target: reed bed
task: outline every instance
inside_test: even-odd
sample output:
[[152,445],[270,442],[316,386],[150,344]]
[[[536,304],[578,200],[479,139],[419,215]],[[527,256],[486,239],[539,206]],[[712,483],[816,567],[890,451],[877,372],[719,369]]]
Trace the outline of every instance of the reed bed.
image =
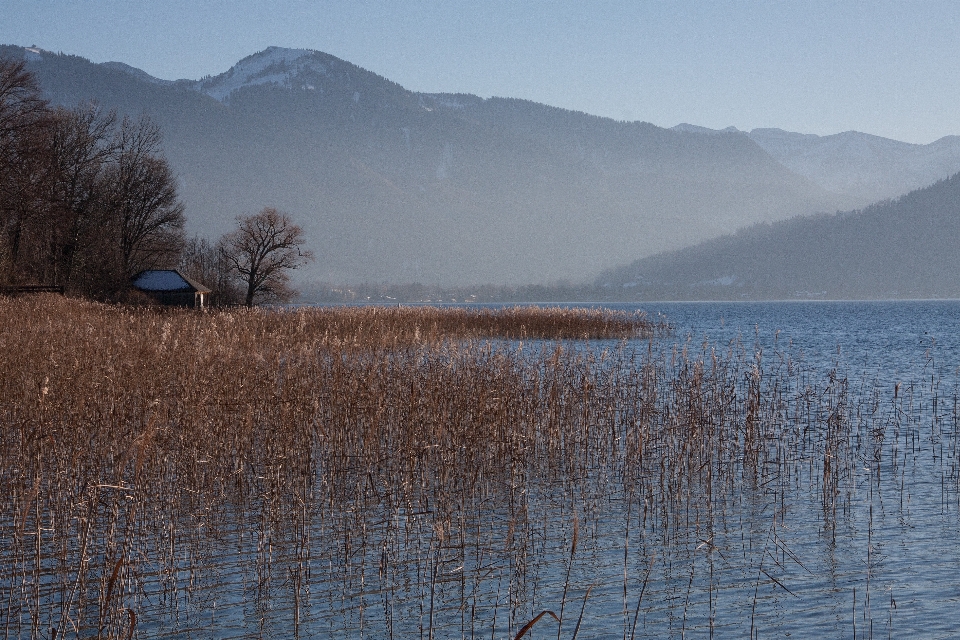
[[341,339],[351,337],[362,342],[388,340],[397,342],[492,338],[513,340],[616,339],[648,338],[666,333],[668,329],[665,323],[652,321],[642,312],[617,311],[603,308],[580,308],[525,306],[501,307],[443,307],[399,305],[395,307],[371,306],[326,307],[309,309],[308,318],[315,331],[324,330]]
[[[920,447],[918,389],[903,389],[890,399],[875,391],[852,393],[842,373],[813,378],[787,356],[733,343],[724,350],[688,343],[662,349],[652,338],[659,328],[638,315],[556,309],[327,308],[280,311],[240,310],[205,314],[112,307],[52,297],[0,299],[0,625],[4,638],[217,636],[442,637],[585,637],[616,625],[625,638],[642,637],[646,626],[674,636],[748,621],[751,636],[764,620],[764,598],[778,598],[806,579],[786,533],[797,504],[815,500],[819,532],[828,541],[858,513],[857,479],[865,466],[903,484]],[[941,402],[937,430],[945,496],[956,494],[955,410]],[[642,342],[568,343],[558,338],[647,338]],[[621,579],[596,585],[589,576],[604,567]]]

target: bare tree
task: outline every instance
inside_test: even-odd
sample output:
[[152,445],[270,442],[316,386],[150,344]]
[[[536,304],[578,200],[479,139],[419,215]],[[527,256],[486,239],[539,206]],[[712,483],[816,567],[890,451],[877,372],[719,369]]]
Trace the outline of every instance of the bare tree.
[[231,266],[245,286],[245,305],[252,306],[255,298],[283,301],[290,299],[298,293],[289,287],[289,271],[297,268],[313,258],[312,253],[301,251],[300,247],[304,242],[302,230],[284,213],[267,206],[255,215],[236,218],[240,228],[223,237],[221,242]]
[[98,105],[91,103],[70,110],[59,108],[52,113],[51,139],[48,144],[51,155],[50,169],[52,176],[49,200],[51,205],[47,225],[50,235],[45,243],[49,254],[48,263],[53,271],[44,276],[44,281],[57,282],[73,289],[84,290],[85,284],[76,281],[101,269],[99,264],[95,267],[92,263],[107,263],[115,257],[109,256],[97,246],[105,239],[99,214],[102,210],[104,191],[104,171],[117,152],[111,134],[116,121],[115,112],[104,112]]
[[25,69],[25,61],[19,60],[0,59],[0,144],[6,145],[18,132],[30,127],[45,114],[47,107],[46,101],[42,99],[39,87],[34,77]]
[[45,174],[41,167],[46,158],[41,140],[43,129],[49,123],[47,102],[43,100],[35,78],[25,70],[25,61],[0,59],[0,281],[11,282],[16,276],[15,271],[20,261],[20,251],[25,228],[29,228],[31,222],[40,215],[42,208],[42,179]]
[[110,138],[114,121],[113,113],[105,114],[93,104],[69,110],[58,108],[34,115],[31,127],[8,127],[6,147],[0,157],[0,222],[3,229],[3,252],[7,265],[7,281],[19,279],[46,284],[62,284],[79,291],[71,277],[79,264],[86,271],[89,262],[104,262],[107,252],[90,246],[91,240],[99,243],[103,227],[99,220],[103,171],[114,155]]
[[104,178],[104,224],[115,229],[115,245],[119,253],[119,273],[124,282],[142,269],[168,266],[175,261],[183,246],[184,208],[178,197],[174,176],[160,150],[161,134],[158,126],[145,116],[136,121],[124,117],[115,136],[115,159],[106,170]]

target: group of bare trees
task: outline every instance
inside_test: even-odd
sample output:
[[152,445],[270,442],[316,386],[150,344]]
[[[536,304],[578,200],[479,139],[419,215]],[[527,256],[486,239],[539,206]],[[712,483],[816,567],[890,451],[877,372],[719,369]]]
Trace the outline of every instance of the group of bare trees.
[[33,285],[62,287],[70,293],[119,300],[129,291],[131,278],[144,269],[177,267],[213,289],[215,304],[288,301],[296,292],[289,286],[289,272],[313,257],[302,250],[303,232],[287,215],[268,206],[255,215],[237,217],[238,228],[213,244],[204,239],[183,240],[184,208],[177,195],[176,180],[160,149],[160,129],[147,118],[121,118],[92,104],[69,109],[49,106],[23,62],[0,59],[0,288]]
[[184,211],[176,192],[175,178],[161,151],[160,129],[147,118],[120,118],[91,104],[69,109],[51,106],[42,99],[35,80],[21,61],[0,60],[0,285],[34,284],[60,286],[71,292],[110,298],[128,289],[130,276],[143,269],[175,265],[183,246]]
[[37,83],[22,61],[0,60],[0,288],[34,285],[61,287],[71,293],[107,299],[122,299],[129,290],[132,276],[145,269],[178,267],[214,290],[214,304],[286,301],[296,293],[289,285],[289,272],[313,257],[302,249],[302,231],[286,214],[269,207],[254,215],[237,217],[238,228],[213,244],[203,239],[184,240],[184,209],[176,190],[176,180],[161,150],[161,130],[145,116],[139,119],[121,118],[92,104],[69,109],[53,107],[43,100]]

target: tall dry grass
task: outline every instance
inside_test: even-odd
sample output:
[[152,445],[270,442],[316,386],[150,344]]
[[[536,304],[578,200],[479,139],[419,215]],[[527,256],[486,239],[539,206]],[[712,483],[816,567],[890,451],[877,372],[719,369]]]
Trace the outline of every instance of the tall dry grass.
[[[578,533],[610,517],[610,495],[619,496],[627,541],[624,552],[623,627],[635,629],[654,559],[663,548],[696,548],[756,504],[773,505],[772,522],[784,517],[782,507],[803,483],[816,487],[827,531],[847,505],[862,426],[852,415],[846,379],[810,380],[788,361],[732,344],[727,352],[686,344],[667,351],[614,342],[599,346],[554,342],[556,338],[649,337],[658,329],[640,316],[607,312],[548,309],[327,308],[280,312],[245,310],[203,314],[173,310],[137,310],[42,296],[0,302],[0,605],[4,638],[76,635],[117,638],[163,636],[164,629],[240,627],[244,635],[349,634],[370,626],[373,634],[407,638],[413,627],[428,638],[455,623],[462,637],[506,631],[512,638],[540,609],[548,547],[564,550],[568,584]],[[647,578],[629,576],[627,550],[641,558]],[[582,620],[589,590],[578,609]]]

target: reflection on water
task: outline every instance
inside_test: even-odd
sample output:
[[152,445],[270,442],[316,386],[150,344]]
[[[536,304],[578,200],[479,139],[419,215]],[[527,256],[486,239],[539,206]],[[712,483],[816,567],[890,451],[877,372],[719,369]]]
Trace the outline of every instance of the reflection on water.
[[[369,404],[357,415],[337,414],[336,398],[327,398],[308,413],[321,424],[316,439],[303,441],[297,459],[263,450],[263,460],[234,471],[230,485],[178,496],[176,513],[166,512],[128,484],[85,486],[69,526],[73,536],[46,547],[44,528],[56,526],[27,510],[2,526],[4,637],[48,637],[57,620],[85,618],[123,636],[128,616],[136,616],[135,637],[513,638],[536,614],[548,609],[561,619],[561,638],[641,637],[950,637],[958,631],[953,610],[960,593],[957,391],[960,303],[675,304],[646,307],[667,317],[676,333],[657,342],[556,346],[511,344],[485,353],[499,364],[494,381],[452,356],[415,355],[421,384],[448,384],[460,366],[477,380],[470,403],[432,406],[430,416],[412,398],[425,390],[389,388],[388,377],[411,363],[342,362],[328,367],[357,378],[355,393]],[[451,432],[497,426],[479,442],[453,434],[448,441],[419,442],[416,455],[393,459],[404,443],[384,425],[416,424],[447,421]],[[365,434],[387,434],[342,448],[323,439],[338,419]],[[126,586],[122,606],[104,616],[112,581],[122,568]],[[557,637],[559,624],[545,615],[526,637]]]

